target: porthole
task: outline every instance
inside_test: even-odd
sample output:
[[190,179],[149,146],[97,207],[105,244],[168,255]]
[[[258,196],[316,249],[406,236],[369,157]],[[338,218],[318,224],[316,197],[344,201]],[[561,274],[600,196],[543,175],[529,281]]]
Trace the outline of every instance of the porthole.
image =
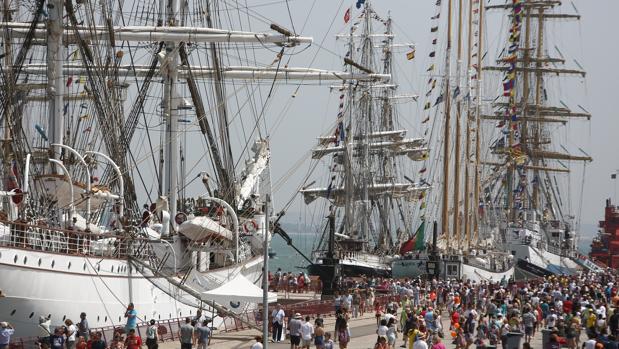
[[2,253],[0,251],[0,259],[2,257]]
[[13,309],[10,314],[12,316],[16,313],[16,309]]
[[161,314],[158,314],[158,319],[161,320]]
[[27,256],[24,256],[23,260],[23,264],[26,264],[27,262]]
[[51,267],[54,268],[55,264],[55,260],[53,260],[51,264]]
[[119,315],[118,322],[121,322],[121,317]]
[[114,267],[112,264],[111,269],[111,273],[114,273]]
[[70,261],[68,264],[68,269],[70,269],[72,264],[71,263]]
[[104,317],[104,322],[107,322],[107,316]]
[[85,272],[86,268],[86,263],[84,263],[83,265],[83,269]]
[[63,315],[62,321],[64,322],[66,319],[66,315]]
[[98,264],[97,268],[97,272],[98,270],[100,273],[101,266],[102,265]]
[[18,258],[18,257],[16,254],[14,257],[14,263],[16,263]]
[[100,317],[98,314],[97,318],[97,322],[100,322]]
[[42,261],[40,257],[38,261],[38,266],[41,266]]
[[31,312],[29,316],[29,318],[32,318],[34,316],[34,312]]

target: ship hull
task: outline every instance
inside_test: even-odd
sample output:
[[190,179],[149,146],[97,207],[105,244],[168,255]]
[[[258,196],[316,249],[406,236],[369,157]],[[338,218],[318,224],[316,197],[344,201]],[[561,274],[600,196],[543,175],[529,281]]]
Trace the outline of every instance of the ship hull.
[[570,257],[563,256],[546,250],[540,250],[528,245],[523,244],[521,245],[510,245],[508,248],[519,262],[516,271],[516,279],[519,280],[541,276],[540,272],[533,269],[541,269],[556,275],[573,275],[583,268]]
[[392,273],[394,278],[407,278],[430,277],[438,276],[439,278],[446,279],[456,278],[454,279],[468,280],[477,282],[486,281],[498,282],[504,279],[508,280],[512,278],[515,271],[513,266],[502,271],[491,271],[462,261],[457,258],[437,261],[431,261],[424,256],[407,259],[399,259],[392,262]]
[[[138,313],[139,321],[162,320],[195,315],[197,302],[169,283],[165,278],[155,277],[148,271],[130,264],[127,260],[69,255],[2,247],[0,251],[0,288],[5,296],[0,301],[0,318],[13,324],[16,330],[16,337],[39,335],[38,321],[40,316],[51,316],[52,326],[61,326],[66,318],[77,321],[81,312],[85,312],[91,328],[115,326],[124,326],[126,320],[123,316],[128,303],[133,302]],[[255,282],[260,276],[262,266],[261,257],[252,259],[241,265],[204,272],[205,279],[224,281],[240,273]],[[206,286],[205,290],[219,286],[214,283]],[[196,284],[196,278],[187,281],[188,285]]]

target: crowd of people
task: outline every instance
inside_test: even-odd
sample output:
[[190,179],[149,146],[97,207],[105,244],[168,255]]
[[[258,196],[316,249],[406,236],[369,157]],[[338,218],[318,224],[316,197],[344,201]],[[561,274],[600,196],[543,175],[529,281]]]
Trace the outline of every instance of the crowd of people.
[[[133,303],[129,303],[124,315],[126,322],[124,328],[115,329],[112,337],[107,343],[102,332],[91,330],[87,320],[87,314],[83,312],[80,315],[80,321],[76,324],[70,319],[65,319],[63,326],[51,328],[51,317],[39,317],[39,327],[40,333],[36,344],[42,349],[141,349],[145,343],[147,349],[158,349],[159,337],[159,326],[153,318],[149,321],[145,330],[145,342],[138,333],[138,315]],[[212,330],[209,325],[211,319],[203,315],[200,309],[193,318],[187,317],[184,323],[179,328],[177,335],[182,349],[190,349],[194,347],[201,349],[207,349],[211,341]],[[9,323],[0,321],[0,349],[6,349],[9,345],[15,328]]]
[[274,273],[270,272],[268,273],[269,289],[274,292],[284,292],[285,294],[294,293],[304,293],[309,292],[320,293],[322,286],[321,288],[320,280],[316,278],[312,279],[305,272],[284,272],[280,268]]
[[498,282],[473,282],[453,280],[379,280],[380,285],[387,284],[388,292],[391,296],[385,301],[375,297],[376,290],[369,286],[370,282],[357,283],[353,288],[335,295],[333,302],[336,319],[333,331],[327,331],[320,315],[313,319],[298,313],[291,315],[286,323],[285,314],[279,305],[272,313],[273,341],[281,342],[284,327],[290,334],[291,349],[315,347],[319,349],[335,347],[347,348],[351,339],[350,320],[372,311],[376,319],[376,336],[375,349],[394,349],[398,347],[412,349],[445,349],[445,343],[452,343],[457,349],[482,348],[507,348],[512,341],[521,342],[523,348],[530,348],[534,336],[544,336],[545,348],[594,349],[619,349],[619,279],[611,273],[601,274],[584,274],[569,276],[551,276],[541,279],[518,283]]

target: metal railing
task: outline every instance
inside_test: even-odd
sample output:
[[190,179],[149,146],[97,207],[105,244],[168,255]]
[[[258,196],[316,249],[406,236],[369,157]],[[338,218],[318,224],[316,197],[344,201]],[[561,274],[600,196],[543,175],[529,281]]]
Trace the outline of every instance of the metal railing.
[[49,227],[45,225],[34,225],[26,223],[0,221],[5,226],[4,234],[0,236],[0,246],[62,254],[116,258],[125,258],[130,255],[142,258],[147,257],[152,251],[148,248],[144,248],[146,240],[126,234],[111,233],[101,234]]

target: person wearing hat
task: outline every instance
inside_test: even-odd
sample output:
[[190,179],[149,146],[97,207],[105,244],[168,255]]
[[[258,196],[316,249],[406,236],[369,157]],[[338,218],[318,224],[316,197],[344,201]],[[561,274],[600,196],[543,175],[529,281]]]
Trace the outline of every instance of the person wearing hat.
[[291,344],[291,349],[299,349],[301,336],[301,331],[302,323],[301,319],[302,317],[300,313],[295,313],[292,319],[289,320],[288,325],[288,329],[290,334]]
[[425,340],[425,334],[421,332],[420,331],[417,335],[412,347],[412,349],[428,349],[428,346]]
[[11,337],[14,333],[14,329],[10,323],[6,322],[0,322],[0,349],[4,349],[8,347],[10,343],[10,339]]

